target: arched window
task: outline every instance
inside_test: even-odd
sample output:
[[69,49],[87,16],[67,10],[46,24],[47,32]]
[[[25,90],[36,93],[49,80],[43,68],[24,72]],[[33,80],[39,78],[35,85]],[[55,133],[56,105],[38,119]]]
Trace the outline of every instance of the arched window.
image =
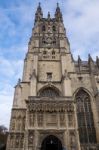
[[56,28],[54,24],[53,27],[53,31],[56,31]]
[[87,143],[85,144],[92,143],[96,143],[96,133],[94,125],[93,114],[91,106],[90,97],[84,90],[80,90],[76,95],[77,109],[77,117],[78,123],[79,133],[80,143],[82,144]]
[[55,51],[53,49],[52,54],[53,55],[55,55]]
[[44,24],[42,27],[42,31],[46,31],[46,28]]
[[54,89],[50,87],[48,87],[46,88],[40,92],[40,96],[45,97],[58,97],[59,96],[59,92]]
[[47,53],[47,51],[44,50],[43,53],[45,56]]

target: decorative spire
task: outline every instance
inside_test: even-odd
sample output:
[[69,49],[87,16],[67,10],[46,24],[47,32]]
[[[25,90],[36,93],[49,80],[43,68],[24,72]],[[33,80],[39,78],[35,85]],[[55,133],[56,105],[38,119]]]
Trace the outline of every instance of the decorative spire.
[[50,12],[48,12],[48,19],[50,19]]
[[96,64],[99,69],[99,57],[97,55],[96,57]]
[[95,67],[94,62],[90,54],[88,56],[88,60],[89,68],[91,73],[94,72]]
[[71,56],[72,62],[74,62],[74,59],[72,53]]
[[81,63],[82,61],[79,55],[78,56],[78,61],[79,73],[81,69]]
[[62,15],[59,5],[59,3],[57,3],[56,12],[55,13],[55,17],[57,21],[63,21]]
[[57,2],[57,6],[56,11],[59,11],[60,12],[59,2],[58,4]]
[[39,21],[43,16],[43,14],[40,2],[39,3],[39,4],[37,8],[37,10],[35,14],[35,22]]
[[78,56],[78,62],[79,66],[81,62],[81,59],[79,55]]
[[93,62],[93,60],[90,54],[88,56],[88,63]]

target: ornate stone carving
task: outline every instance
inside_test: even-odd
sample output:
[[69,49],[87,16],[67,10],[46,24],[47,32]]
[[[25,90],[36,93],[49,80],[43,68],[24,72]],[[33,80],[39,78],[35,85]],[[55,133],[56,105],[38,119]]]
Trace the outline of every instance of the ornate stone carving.
[[9,148],[23,148],[24,134],[22,133],[10,133],[9,138],[10,143]]
[[41,112],[37,114],[37,118],[38,126],[43,126],[43,112],[42,114]]
[[31,75],[30,76],[30,80],[32,78],[36,78],[37,77],[36,72],[36,70],[34,68]]
[[68,70],[65,70],[62,78],[63,80],[66,79],[66,80],[71,78],[70,77],[70,76],[68,72],[66,71]]
[[46,116],[46,120],[47,126],[57,126],[57,114],[55,113],[47,113]]
[[9,141],[10,144],[9,147],[12,148],[13,148],[14,144],[14,136],[15,135],[11,134],[9,136],[10,141],[9,139],[10,143]]
[[64,122],[66,121],[65,118],[65,114],[64,113],[60,113],[60,126],[65,126],[66,123]]
[[52,101],[54,100],[47,102],[49,101],[45,101],[41,100],[43,101],[29,101],[28,106],[29,111],[33,111],[33,112],[37,111],[41,111],[41,112],[45,111],[50,112],[67,112],[65,111],[69,112],[73,112],[74,110],[74,108],[73,103],[64,101],[62,102],[56,101]]
[[28,146],[33,145],[34,137],[34,132],[33,131],[29,131],[28,134],[28,145],[30,145]]
[[25,127],[25,117],[26,119],[25,114],[25,110],[18,110],[17,109],[13,110],[13,112],[11,122],[11,130],[16,130],[22,132],[20,131],[24,131]]
[[15,130],[16,122],[16,118],[12,118],[11,121],[11,130]]
[[20,144],[20,136],[18,135],[16,135],[15,142],[15,148],[19,148]]
[[73,127],[74,125],[74,114],[70,113],[68,113],[68,125],[69,127]]
[[35,114],[30,112],[29,115],[29,124],[30,126],[34,126],[34,124]]
[[76,136],[75,131],[70,131],[70,144],[71,150],[73,150],[77,149]]
[[25,130],[25,119],[27,118],[23,117],[22,120],[22,130]]

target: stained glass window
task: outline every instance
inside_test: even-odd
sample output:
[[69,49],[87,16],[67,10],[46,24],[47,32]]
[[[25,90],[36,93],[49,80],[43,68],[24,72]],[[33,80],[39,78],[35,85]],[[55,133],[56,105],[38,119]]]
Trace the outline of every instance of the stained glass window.
[[77,108],[77,118],[78,122],[79,134],[80,141],[82,144],[85,143],[96,143],[96,133],[94,125],[93,115],[91,105],[90,97],[84,90],[80,90],[77,94],[76,96]]

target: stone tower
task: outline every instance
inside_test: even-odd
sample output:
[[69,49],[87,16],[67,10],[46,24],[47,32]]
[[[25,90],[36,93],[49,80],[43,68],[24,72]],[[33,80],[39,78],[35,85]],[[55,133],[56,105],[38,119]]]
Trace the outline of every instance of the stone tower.
[[74,60],[70,50],[70,45],[68,39],[66,35],[66,31],[64,26],[62,14],[60,8],[58,4],[57,5],[54,18],[51,18],[49,12],[47,18],[44,18],[40,3],[35,14],[35,19],[31,37],[28,46],[28,51],[25,58],[24,63],[23,76],[21,81],[20,79],[15,87],[15,90],[13,104],[10,125],[10,129],[7,144],[7,150],[99,150],[99,60],[98,56],[95,62],[92,59],[90,55],[89,56],[88,61],[82,61],[79,55],[77,62]]

